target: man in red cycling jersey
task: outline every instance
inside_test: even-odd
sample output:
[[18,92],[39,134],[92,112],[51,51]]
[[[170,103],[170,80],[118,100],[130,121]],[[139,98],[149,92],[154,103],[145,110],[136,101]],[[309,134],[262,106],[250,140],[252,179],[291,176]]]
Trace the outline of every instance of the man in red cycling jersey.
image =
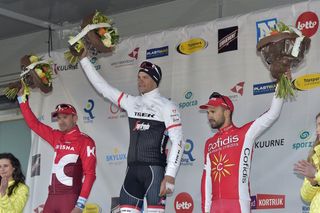
[[234,126],[232,119],[232,114],[234,110],[234,106],[232,102],[229,98],[218,93],[214,92],[210,97],[208,102],[199,108],[207,110],[207,114],[210,125],[214,129],[218,129],[218,132],[212,137],[208,139],[205,145],[204,156],[204,167],[201,184],[202,204],[202,211],[206,213],[250,213],[250,207],[249,180],[252,155],[252,148],[255,139],[263,133],[263,131],[270,127],[279,116],[283,103],[283,99],[279,99],[274,96],[272,101],[271,108],[261,116],[255,120],[246,124],[241,127]]
[[76,123],[78,118],[75,108],[69,104],[58,104],[52,115],[57,118],[58,125],[60,130],[55,130],[39,121],[30,109],[26,94],[22,88],[18,95],[18,101],[20,105],[21,111],[28,126],[37,134],[46,141],[54,148],[55,156],[54,163],[52,169],[52,175],[49,190],[49,194],[44,207],[43,213],[80,213],[84,209],[86,201],[88,197],[96,177],[95,173],[96,165],[95,143],[91,138],[80,131]]

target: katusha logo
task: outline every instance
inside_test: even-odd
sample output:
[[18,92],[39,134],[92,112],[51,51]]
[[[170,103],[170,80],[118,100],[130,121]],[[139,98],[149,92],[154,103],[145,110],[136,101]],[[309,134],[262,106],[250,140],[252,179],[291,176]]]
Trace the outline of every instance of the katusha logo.
[[211,162],[212,173],[212,177],[214,182],[219,181],[220,184],[222,178],[226,176],[230,176],[231,174],[229,167],[232,167],[236,165],[233,163],[229,163],[230,160],[225,153],[225,155],[222,155],[221,153],[217,154],[219,155],[213,154],[213,159]]
[[194,208],[194,203],[192,198],[190,194],[185,192],[181,192],[183,193],[178,194],[176,198],[175,197],[174,205],[176,213],[192,213]]
[[296,26],[305,36],[310,37],[314,35],[317,32],[319,24],[319,20],[317,14],[313,12],[309,11],[301,14],[298,18],[296,22]]
[[237,84],[232,88],[231,89],[232,92],[240,94],[242,97],[243,93],[244,87],[245,82],[240,82]]

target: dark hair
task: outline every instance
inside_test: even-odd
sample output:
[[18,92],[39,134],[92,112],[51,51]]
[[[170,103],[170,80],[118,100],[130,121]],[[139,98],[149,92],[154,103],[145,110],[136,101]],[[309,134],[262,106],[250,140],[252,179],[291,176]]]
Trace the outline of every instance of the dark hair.
[[[320,144],[320,137],[319,139],[317,135],[316,141],[315,141],[313,146],[309,153],[308,158],[307,157],[308,162],[312,163],[313,164],[312,156],[313,156],[315,152],[314,149],[316,146]],[[320,113],[319,112],[316,116],[316,120],[317,119],[320,117]]]
[[13,180],[14,180],[14,184],[8,188],[8,196],[11,196],[15,188],[19,186],[17,185],[20,183],[25,183],[25,177],[23,173],[22,172],[21,165],[19,161],[13,154],[9,153],[0,153],[0,159],[6,159],[10,160],[11,164],[14,169],[12,176]]

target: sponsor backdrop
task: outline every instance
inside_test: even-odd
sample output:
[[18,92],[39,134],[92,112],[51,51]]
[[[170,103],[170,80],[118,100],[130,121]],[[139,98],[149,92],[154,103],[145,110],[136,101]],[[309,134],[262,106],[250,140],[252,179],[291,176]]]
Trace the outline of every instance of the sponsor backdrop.
[[[162,95],[172,100],[178,105],[181,112],[186,145],[180,169],[176,181],[175,193],[167,199],[167,212],[200,213],[200,182],[203,166],[203,152],[205,141],[215,133],[208,125],[206,113],[198,110],[200,104],[206,102],[210,94],[214,91],[227,95],[233,100],[235,106],[234,123],[239,126],[256,118],[269,108],[275,87],[269,72],[256,52],[257,41],[265,35],[267,31],[280,21],[297,27],[306,35],[310,36],[312,40],[311,48],[304,63],[292,74],[299,89],[296,99],[285,103],[280,117],[277,122],[254,143],[254,153],[251,171],[252,212],[308,212],[308,205],[301,201],[299,194],[302,178],[295,175],[292,170],[295,162],[306,157],[315,139],[315,116],[320,111],[319,32],[320,1],[314,1],[244,15],[130,38],[122,41],[116,50],[112,55],[91,55],[91,61],[99,72],[114,86],[130,94],[137,95],[136,79],[139,64],[146,59],[158,64],[162,69],[163,77],[160,87]],[[96,141],[98,162],[97,167],[97,178],[89,199],[88,212],[110,212],[116,205],[125,173],[129,137],[128,124],[126,112],[114,105],[97,94],[84,75],[79,64],[74,66],[68,65],[61,50],[52,54],[55,73],[53,94],[45,95],[33,91],[30,101],[33,110],[42,122],[57,128],[57,122],[50,118],[56,104],[64,102],[73,104],[78,111],[80,129],[92,137]],[[46,199],[53,157],[53,149],[36,135],[32,133],[32,147],[27,181],[31,191],[31,196],[25,212],[41,212]],[[224,141],[222,145],[227,145],[229,141]],[[240,170],[240,175],[245,175]]]

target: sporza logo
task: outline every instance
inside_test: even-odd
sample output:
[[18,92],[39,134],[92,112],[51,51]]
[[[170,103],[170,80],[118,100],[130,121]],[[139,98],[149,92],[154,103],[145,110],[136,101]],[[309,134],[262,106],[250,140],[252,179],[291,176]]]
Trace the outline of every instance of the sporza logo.
[[315,143],[311,140],[312,136],[309,131],[305,130],[303,130],[299,132],[299,137],[300,141],[296,143],[292,144],[292,148],[295,150],[306,148],[310,149],[311,148],[313,147],[313,143]]
[[270,34],[272,28],[275,28],[277,23],[277,19],[275,18],[271,18],[273,19],[269,19],[256,22],[257,39],[257,42],[259,42],[259,40]]
[[93,123],[93,119],[96,117],[93,115],[93,110],[95,105],[93,100],[91,99],[89,99],[86,104],[86,107],[83,109],[85,113],[89,114],[88,115],[83,117],[84,122],[87,123]]
[[187,138],[185,145],[185,147],[181,161],[181,165],[188,166],[192,166],[194,161],[195,161],[194,156],[193,158],[192,152],[194,148],[194,144],[192,140],[188,139]]
[[185,101],[180,103],[179,104],[179,108],[182,109],[195,106],[198,105],[198,101],[193,99],[194,97],[194,96],[192,92],[193,91],[188,91],[184,93],[184,95]]

